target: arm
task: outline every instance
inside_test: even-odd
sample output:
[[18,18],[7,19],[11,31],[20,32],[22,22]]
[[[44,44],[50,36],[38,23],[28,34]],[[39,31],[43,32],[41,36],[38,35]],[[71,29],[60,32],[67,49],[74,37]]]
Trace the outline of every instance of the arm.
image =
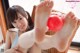
[[10,35],[11,34],[8,30],[7,32],[6,37],[5,47],[4,50],[10,49],[11,44],[11,40]]
[[23,53],[20,51],[14,49],[14,48],[10,48],[12,49],[9,49],[3,52],[6,53]]
[[4,51],[4,53],[22,53],[14,48],[11,48],[11,39],[10,35],[12,34],[12,31],[7,31],[6,37],[6,41]]
[[17,29],[15,28],[11,28],[10,30],[9,28],[6,34],[6,39],[5,46],[5,50],[10,49],[12,44],[12,41],[16,34]]

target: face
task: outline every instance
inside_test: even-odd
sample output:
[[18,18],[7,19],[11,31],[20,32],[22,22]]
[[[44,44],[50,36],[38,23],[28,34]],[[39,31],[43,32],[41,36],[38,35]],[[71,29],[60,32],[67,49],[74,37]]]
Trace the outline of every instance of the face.
[[[21,31],[25,31],[28,27],[28,22],[26,18],[19,13],[18,14],[18,19],[13,21],[15,22],[12,23],[13,26],[17,28]],[[27,19],[28,17],[28,15],[26,14]]]

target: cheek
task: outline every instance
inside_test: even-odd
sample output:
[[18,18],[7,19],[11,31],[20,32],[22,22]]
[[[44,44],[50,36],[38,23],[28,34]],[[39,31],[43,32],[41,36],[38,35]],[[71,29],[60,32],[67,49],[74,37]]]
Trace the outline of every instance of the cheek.
[[28,21],[26,20],[24,20],[24,24],[26,28],[28,25]]

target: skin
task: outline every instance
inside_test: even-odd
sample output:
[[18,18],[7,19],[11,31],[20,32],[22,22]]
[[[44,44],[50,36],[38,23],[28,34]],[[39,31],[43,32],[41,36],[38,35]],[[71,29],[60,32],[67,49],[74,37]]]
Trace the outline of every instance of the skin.
[[[43,46],[44,46],[44,48],[46,48],[46,46],[50,45],[50,43],[54,43],[52,44],[53,45],[46,49],[48,49],[53,47],[55,47],[58,51],[61,51],[61,52],[67,50],[70,45],[71,41],[73,38],[80,24],[80,20],[77,18],[75,16],[72,12],[69,12],[65,17],[64,19],[65,20],[64,25],[62,29],[54,34],[54,35],[52,35],[52,37],[49,37],[50,36],[44,35],[46,30],[46,24],[48,19],[48,16],[51,14],[47,14],[51,12],[50,10],[52,9],[50,7],[52,7],[53,5],[52,5],[52,2],[46,1],[45,2],[38,6],[36,10],[36,16],[35,19],[36,19],[36,21],[35,21],[36,24],[35,25],[36,25],[35,28],[38,28],[36,30],[37,33],[36,33],[36,36],[37,38],[36,39],[39,40],[37,42],[39,45],[43,49]],[[47,5],[47,2],[48,2],[48,6],[46,6]],[[42,13],[40,15],[37,14]],[[51,40],[54,40],[51,42]],[[41,39],[42,36],[43,38]],[[54,41],[56,40],[57,42]],[[39,33],[40,31],[41,33]],[[45,40],[47,41],[45,42]],[[41,17],[39,18],[39,17]],[[42,22],[42,21],[44,21]],[[40,23],[38,24],[38,23]],[[44,37],[46,37],[44,38]],[[40,11],[40,12],[39,12]],[[39,20],[38,19],[39,19]],[[37,20],[38,20],[38,21]],[[43,41],[42,40],[43,40]],[[42,42],[41,41],[42,41]],[[39,42],[39,43],[38,42]],[[41,43],[40,42],[41,42]],[[47,43],[48,42],[48,43]]]
[[[28,22],[25,17],[24,17],[19,13],[18,12],[18,17],[20,17],[16,20],[13,20],[15,21],[11,24],[16,28],[18,28],[21,32],[25,32],[25,30],[26,30],[28,26]],[[26,17],[28,16],[27,14]]]
[[[50,36],[45,34],[47,27],[46,29],[46,24],[51,11],[53,6],[53,2],[49,0],[47,0],[43,2],[38,5],[36,9],[35,16],[35,26],[34,24],[35,28],[34,26],[34,31],[32,31],[22,34],[22,35],[19,39],[19,43],[20,47],[25,48],[23,49],[27,49],[30,48],[26,46],[27,44],[28,43],[24,41],[28,39],[26,38],[30,36],[31,35],[29,34],[34,34],[32,35],[36,37],[36,40],[35,41],[39,48],[44,49],[48,49],[53,47],[57,49],[58,51],[62,52],[66,50],[67,50],[70,45],[71,41],[75,34],[77,29],[78,29],[78,28],[80,24],[80,20],[76,18],[72,12],[70,12],[66,15],[64,19],[65,21],[62,29],[54,34],[55,35]],[[28,34],[29,36],[25,35]],[[28,40],[30,40],[29,38]],[[33,44],[32,42],[31,44]]]
[[[12,21],[12,24],[14,27],[16,27],[8,30],[6,36],[7,36],[6,39],[6,43],[5,50],[7,50],[5,53],[7,53],[11,52],[9,53],[13,52],[17,53],[15,52],[20,53],[22,52],[16,51],[16,48],[12,48],[10,49],[11,45],[14,40],[14,37],[15,39],[17,32],[16,34],[17,30],[15,28],[17,28],[19,29],[19,36],[23,33],[24,33],[28,26],[28,22],[25,17],[24,17],[19,13],[18,12],[18,17],[19,17],[16,21],[15,19],[13,23]],[[26,16],[28,16],[27,13]],[[8,50],[8,49],[9,49],[9,50]]]
[[[53,3],[49,1],[45,1],[45,2],[43,2],[42,4],[37,7],[37,9],[36,9],[36,16],[35,16],[35,28],[38,28],[36,30],[37,33],[36,33],[36,36],[37,38],[36,38],[38,41],[37,41],[37,44],[39,44],[40,47],[43,49],[46,48],[46,46],[50,45],[50,43],[53,43],[52,46],[49,47],[49,48],[47,48],[48,50],[49,48],[55,47],[58,51],[62,52],[63,51],[67,50],[70,45],[71,41],[73,38],[80,24],[80,20],[78,18],[75,17],[75,15],[72,12],[70,12],[66,15],[65,18],[64,18],[65,22],[64,22],[64,25],[62,29],[54,34],[54,35],[52,35],[52,37],[48,36],[48,35],[45,35],[45,31],[46,31],[46,23],[47,23],[48,17],[50,15],[50,12],[51,12],[51,8],[49,8],[53,6]],[[46,6],[47,5],[47,2],[48,2],[48,6]],[[58,42],[55,42],[55,40]],[[53,41],[51,42],[52,39]],[[39,32],[41,32],[40,34]],[[45,40],[47,41],[45,42]],[[44,45],[44,48],[43,48]],[[40,13],[42,13],[40,14]],[[39,18],[39,17],[41,17]],[[42,22],[42,21],[44,21]],[[44,38],[44,37],[46,37]],[[43,41],[42,40],[43,40]],[[42,41],[42,42],[41,42]],[[38,42],[39,42],[39,43]],[[47,43],[48,42],[48,43]]]
[[[18,48],[18,50],[24,52],[22,53],[26,53],[28,49],[32,46],[34,46],[32,48],[37,48],[40,50],[38,51],[39,53],[41,49],[48,49],[54,47],[58,50],[62,52],[63,51],[67,50],[70,44],[73,37],[74,37],[75,33],[78,28],[80,24],[80,20],[77,19],[72,12],[68,13],[65,17],[65,20],[63,28],[59,31],[54,34],[55,35],[50,36],[45,34],[46,30],[47,30],[46,25],[47,21],[53,6],[53,2],[49,0],[47,0],[43,2],[38,5],[36,9],[35,19],[35,23],[34,27],[35,25],[34,29],[28,32],[26,32],[20,35],[18,45],[14,48]],[[24,41],[28,39],[30,40],[28,37],[30,36],[35,36],[35,41],[36,45],[35,45],[31,42],[32,45],[29,46],[25,45],[29,42],[25,41],[27,42]],[[46,44],[47,46],[51,43],[50,42],[54,44],[46,48]],[[36,52],[33,52],[34,53],[38,53],[36,51],[35,50],[37,49],[33,50],[31,51],[34,51]],[[21,29],[24,28],[26,27],[21,27]],[[15,26],[14,23],[13,25]],[[66,30],[69,29],[71,30]],[[53,40],[52,42],[50,41]],[[54,41],[57,40],[56,42]]]

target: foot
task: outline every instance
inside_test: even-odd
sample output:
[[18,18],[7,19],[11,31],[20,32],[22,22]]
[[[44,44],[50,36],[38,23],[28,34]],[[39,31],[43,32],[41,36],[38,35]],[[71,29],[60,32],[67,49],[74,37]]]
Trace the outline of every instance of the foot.
[[53,1],[49,0],[45,0],[47,1],[44,1],[41,3],[36,7],[35,16],[35,25],[34,25],[36,29],[35,32],[36,30],[36,35],[38,42],[43,40],[44,39],[44,35],[46,31],[47,27],[46,28],[47,24],[47,21],[53,6]]
[[80,24],[80,20],[77,19],[72,12],[69,12],[66,17],[65,20],[64,25],[62,29],[55,34],[57,34],[57,38],[59,41],[57,43],[57,47],[56,48],[60,51],[64,51],[69,48],[71,42]]
[[51,10],[53,6],[53,1],[47,0],[45,1],[44,1],[41,3],[36,7],[35,16],[35,23],[36,27],[40,27],[38,28],[42,27],[40,28],[45,28],[48,18],[50,14]]

